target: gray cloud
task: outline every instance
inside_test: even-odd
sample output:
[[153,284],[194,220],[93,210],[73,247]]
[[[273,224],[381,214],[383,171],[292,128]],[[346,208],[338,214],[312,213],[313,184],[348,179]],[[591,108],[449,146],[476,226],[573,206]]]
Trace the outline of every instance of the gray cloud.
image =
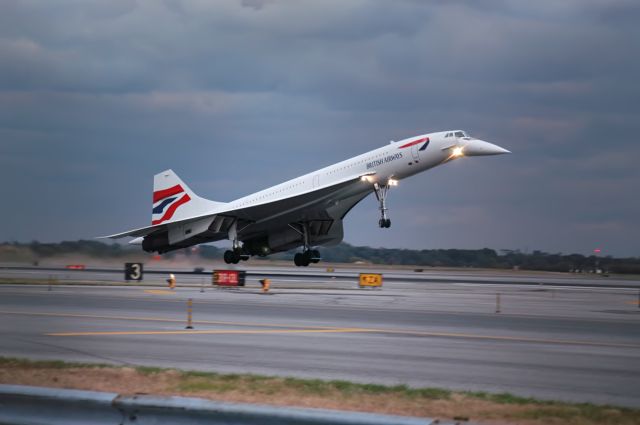
[[462,160],[405,181],[391,196],[394,229],[384,234],[374,231],[377,211],[373,200],[367,199],[347,218],[346,241],[361,244],[418,247],[492,247],[589,252],[597,243],[614,255],[638,255],[640,201],[633,194],[640,177],[635,161],[640,153],[635,135],[640,131],[638,30],[639,7],[630,1],[512,2],[423,2],[246,0],[225,2],[120,0],[116,1],[3,1],[0,20],[0,176],[11,183],[0,188],[1,199],[11,199],[16,208],[3,212],[0,239],[51,240],[86,238],[148,223],[151,175],[172,166],[198,193],[219,200],[228,200],[401,138],[448,128],[463,128],[515,151],[510,157]]

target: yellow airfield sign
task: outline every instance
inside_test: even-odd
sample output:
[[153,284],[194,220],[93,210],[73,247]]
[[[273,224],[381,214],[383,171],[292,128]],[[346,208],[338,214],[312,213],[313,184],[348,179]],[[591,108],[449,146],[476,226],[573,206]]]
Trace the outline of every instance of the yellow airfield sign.
[[381,287],[383,282],[382,274],[367,273],[360,273],[359,278],[359,287]]

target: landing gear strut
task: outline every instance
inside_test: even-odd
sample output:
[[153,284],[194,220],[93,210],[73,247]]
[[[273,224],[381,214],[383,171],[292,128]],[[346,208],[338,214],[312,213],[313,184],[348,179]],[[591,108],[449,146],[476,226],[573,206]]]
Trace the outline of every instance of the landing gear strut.
[[245,261],[249,259],[250,255],[244,252],[237,235],[237,221],[234,221],[230,227],[228,233],[228,238],[232,241],[233,245],[233,249],[225,251],[224,255],[224,259],[225,263],[230,264],[237,264],[241,261]]
[[290,224],[289,226],[297,232],[302,236],[303,246],[303,253],[296,253],[294,257],[294,264],[299,267],[301,266],[305,267],[312,263],[318,263],[321,259],[319,250],[314,249],[310,249],[309,236],[309,232],[308,223],[304,222],[296,226]]
[[380,186],[377,182],[374,185],[374,191],[377,199],[379,203],[379,208],[381,213],[381,217],[378,224],[380,228],[389,228],[391,225],[391,221],[387,215],[388,207],[387,209],[386,202],[387,194],[390,188],[390,185],[386,185]]

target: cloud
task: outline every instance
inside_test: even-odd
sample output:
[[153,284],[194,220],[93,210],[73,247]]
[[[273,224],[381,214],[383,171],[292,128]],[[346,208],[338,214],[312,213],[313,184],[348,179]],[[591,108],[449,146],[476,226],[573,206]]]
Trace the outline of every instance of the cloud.
[[315,2],[243,0],[234,2],[179,1],[5,1],[0,19],[0,178],[20,183],[0,188],[0,196],[21,206],[7,214],[0,238],[59,240],[92,236],[146,224],[151,175],[171,166],[201,194],[226,201],[407,136],[450,128],[461,128],[513,150],[509,157],[463,160],[405,181],[390,197],[392,213],[401,218],[384,237],[370,230],[377,220],[376,203],[367,198],[347,219],[346,240],[359,244],[422,247],[521,247],[584,252],[589,233],[610,243],[612,254],[637,255],[639,205],[632,193],[639,177],[633,158],[637,158],[640,59],[636,54],[639,28],[633,24],[640,12],[634,1],[513,2],[407,1],[388,3],[368,0]]

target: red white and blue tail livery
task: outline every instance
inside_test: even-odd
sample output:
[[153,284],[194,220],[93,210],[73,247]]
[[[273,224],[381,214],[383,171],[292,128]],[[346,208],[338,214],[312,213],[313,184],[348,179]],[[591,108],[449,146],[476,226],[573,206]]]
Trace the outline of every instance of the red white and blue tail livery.
[[343,218],[358,203],[373,192],[379,205],[380,214],[379,227],[390,228],[386,200],[388,191],[402,179],[464,156],[479,156],[505,154],[509,151],[491,143],[470,137],[463,130],[453,130],[411,137],[382,147],[227,203],[211,201],[198,196],[170,169],[154,176],[151,226],[108,236],[110,238],[135,237],[130,243],[141,244],[145,251],[162,253],[199,244],[225,239],[232,241],[232,248],[224,253],[226,263],[237,263],[254,255],[262,256],[302,246],[303,250],[295,255],[294,261],[297,266],[306,266],[321,259],[315,246],[339,244],[343,237]]
[[207,200],[199,197],[171,170],[167,170],[154,176],[152,220],[151,224],[155,226],[160,224],[173,222],[201,214],[205,214],[212,209],[224,204]]
[[191,199],[189,195],[185,193],[181,185],[176,185],[169,188],[160,190],[154,192],[153,197],[154,204],[152,212],[152,225],[161,224],[171,219],[179,207],[189,202]]

